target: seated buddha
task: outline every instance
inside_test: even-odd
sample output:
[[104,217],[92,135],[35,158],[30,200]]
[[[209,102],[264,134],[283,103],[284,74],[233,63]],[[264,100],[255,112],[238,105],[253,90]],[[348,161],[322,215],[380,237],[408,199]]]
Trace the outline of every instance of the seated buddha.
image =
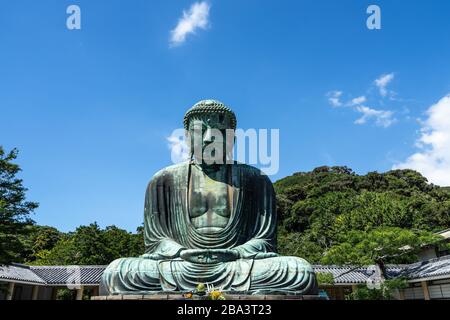
[[311,265],[300,257],[285,257],[276,253],[276,233],[277,229],[276,202],[273,186],[269,178],[256,168],[229,160],[234,140],[227,132],[236,130],[236,116],[228,107],[217,101],[204,99],[187,111],[184,121],[190,153],[189,161],[168,167],[158,172],[150,182],[146,191],[144,214],[145,253],[137,258],[123,258],[113,261],[104,272],[101,283],[101,290],[103,295],[128,294],[144,294],[191,291],[200,283],[212,285],[223,292],[253,294],[317,294],[317,281]]

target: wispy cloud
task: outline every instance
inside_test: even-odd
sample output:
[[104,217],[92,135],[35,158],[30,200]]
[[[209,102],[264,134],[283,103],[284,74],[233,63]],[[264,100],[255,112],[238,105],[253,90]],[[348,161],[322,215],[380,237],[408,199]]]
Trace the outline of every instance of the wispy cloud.
[[360,105],[366,102],[367,100],[368,99],[364,96],[360,96],[360,97],[355,98],[350,101],[347,105],[351,106],[355,106]]
[[184,43],[188,34],[194,34],[197,29],[206,29],[209,24],[209,15],[210,5],[205,1],[201,2],[197,2],[191,5],[190,9],[187,11],[183,11],[183,15],[178,22],[177,26],[171,31],[170,44],[172,46],[176,46]]
[[339,107],[343,105],[343,104],[340,100],[341,97],[343,93],[344,92],[340,91],[334,90],[336,91],[331,91],[327,93],[328,101],[332,107]]
[[394,73],[390,73],[388,74],[384,74],[374,81],[375,85],[378,87],[380,95],[385,98],[388,94],[387,86],[388,86],[390,82],[394,80]]
[[[346,107],[360,114],[360,117],[353,123],[360,125],[368,123],[373,121],[378,126],[386,128],[389,127],[397,121],[394,116],[394,111],[389,110],[385,110],[385,107],[381,107],[381,102],[373,101],[375,99],[370,99],[370,89],[368,92],[369,96],[363,95],[357,96],[347,101],[342,99],[344,92],[339,90],[329,91],[326,95],[329,103],[333,107]],[[394,73],[385,74],[374,80],[373,84],[375,84],[379,90],[380,93],[383,97],[389,94],[392,98],[393,92],[388,91],[387,87],[394,78]],[[372,101],[370,108],[367,104],[369,100]]]
[[365,124],[368,120],[373,119],[375,120],[375,124],[382,127],[387,128],[397,121],[395,120],[393,111],[379,110],[373,109],[369,107],[365,106],[357,106],[355,110],[363,115],[354,122],[360,125]]
[[419,171],[433,183],[439,185],[450,186],[450,93],[434,105],[429,108],[427,112],[428,117],[423,123],[421,130],[421,135],[416,144],[419,150],[408,158],[403,162],[394,166],[393,169],[413,169]]
[[185,161],[189,159],[189,151],[188,147],[184,138],[184,130],[175,130],[168,138],[167,136],[168,146],[171,151],[171,158],[173,163],[179,163]]

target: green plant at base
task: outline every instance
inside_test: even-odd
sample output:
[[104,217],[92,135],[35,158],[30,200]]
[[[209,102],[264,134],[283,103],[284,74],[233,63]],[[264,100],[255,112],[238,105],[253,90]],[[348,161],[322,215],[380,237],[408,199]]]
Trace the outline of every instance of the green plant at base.
[[316,275],[319,286],[322,285],[330,285],[334,284],[334,277],[332,273],[322,273],[318,272],[320,273],[316,273]]
[[346,296],[346,300],[390,300],[394,298],[394,294],[395,290],[405,289],[408,285],[406,280],[401,278],[397,279],[387,280],[382,283],[379,288],[375,288],[371,289],[365,285],[361,285],[356,288],[353,292]]

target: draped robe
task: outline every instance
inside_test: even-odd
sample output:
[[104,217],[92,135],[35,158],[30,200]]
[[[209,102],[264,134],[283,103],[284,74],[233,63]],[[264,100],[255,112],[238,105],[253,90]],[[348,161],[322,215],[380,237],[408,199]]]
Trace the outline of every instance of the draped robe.
[[[149,293],[193,290],[200,283],[207,283],[226,292],[260,293],[265,292],[287,292],[299,294],[317,294],[317,283],[312,267],[305,260],[295,257],[283,257],[276,254],[276,207],[274,190],[271,181],[260,170],[244,164],[228,165],[231,171],[233,190],[231,215],[226,227],[219,231],[208,233],[198,232],[191,223],[188,194],[192,164],[187,162],[166,168],[157,173],[149,184],[146,192],[144,213],[145,241],[145,254],[138,258],[124,258],[113,261],[104,272],[101,283],[102,294]],[[239,252],[239,259],[234,261],[210,263],[194,263],[180,259],[180,252],[185,249],[231,249]]]

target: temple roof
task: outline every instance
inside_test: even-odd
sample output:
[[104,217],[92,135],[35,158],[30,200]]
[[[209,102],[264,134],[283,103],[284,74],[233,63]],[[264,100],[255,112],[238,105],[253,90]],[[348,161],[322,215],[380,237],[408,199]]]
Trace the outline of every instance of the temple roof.
[[433,279],[446,278],[450,277],[450,255],[446,256],[412,264],[403,270],[400,275],[412,281],[426,280]]
[[333,275],[335,285],[336,284],[356,284],[365,283],[367,280],[373,273],[368,267],[343,266],[329,265],[313,265],[313,268],[316,273],[329,273]]
[[46,284],[46,281],[41,278],[32,270],[28,267],[23,265],[14,264],[7,266],[0,266],[0,280],[11,280],[14,282],[23,282],[33,284]]
[[107,266],[32,266],[31,270],[41,278],[44,279],[47,284],[52,285],[80,284],[86,285],[89,284],[99,284],[102,275],[106,267]]
[[0,281],[22,282],[39,285],[47,285],[51,286],[66,285],[98,285],[106,266],[28,266],[21,264],[14,264],[7,266],[0,266]]

